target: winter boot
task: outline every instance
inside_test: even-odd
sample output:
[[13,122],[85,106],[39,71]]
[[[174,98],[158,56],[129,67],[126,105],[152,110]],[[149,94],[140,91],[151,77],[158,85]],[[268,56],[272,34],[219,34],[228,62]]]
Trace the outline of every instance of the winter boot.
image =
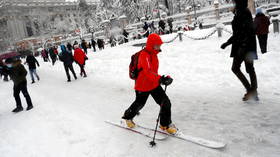
[[126,124],[128,128],[135,128],[136,124],[132,121],[134,120],[129,120],[125,119]]
[[31,84],[34,84],[35,82],[36,81],[32,80]]
[[164,126],[160,125],[160,129],[167,132],[167,133],[172,134],[173,134],[173,135],[177,133],[178,130],[174,124],[170,124],[170,125],[166,127],[167,126]]
[[34,108],[32,107],[34,106],[28,106],[26,110],[28,111]]
[[13,110],[12,111],[12,112],[17,113],[23,111],[23,108],[22,107],[18,107]]
[[257,101],[259,101],[258,93],[257,90],[252,90],[248,92],[244,95],[243,100],[243,101],[247,101],[251,99],[253,99]]

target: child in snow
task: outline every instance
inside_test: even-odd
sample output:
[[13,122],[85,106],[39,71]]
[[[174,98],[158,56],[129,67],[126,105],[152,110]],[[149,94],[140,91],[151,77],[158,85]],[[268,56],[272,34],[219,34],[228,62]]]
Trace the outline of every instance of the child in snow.
[[138,69],[141,69],[136,80],[135,87],[134,87],[136,94],[136,100],[132,104],[125,112],[122,118],[125,120],[128,127],[131,128],[135,127],[135,122],[134,124],[133,119],[136,115],[144,106],[150,94],[153,97],[157,104],[161,106],[160,123],[160,128],[165,131],[171,134],[175,134],[177,132],[177,128],[172,124],[171,117],[171,103],[168,97],[163,89],[160,84],[167,86],[171,84],[173,80],[170,76],[160,76],[158,73],[158,69],[159,63],[158,59],[157,54],[161,51],[160,48],[163,43],[159,35],[155,34],[150,34],[147,40],[146,48],[141,51],[138,60]]

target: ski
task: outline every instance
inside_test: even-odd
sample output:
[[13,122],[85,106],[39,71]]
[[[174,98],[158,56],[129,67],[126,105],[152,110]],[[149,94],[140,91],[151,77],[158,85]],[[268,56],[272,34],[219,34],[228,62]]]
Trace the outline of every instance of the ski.
[[[226,144],[220,142],[204,139],[202,138],[189,135],[185,135],[183,132],[179,131],[175,134],[173,135],[163,131],[159,130],[157,130],[158,133],[170,136],[171,137],[177,138],[185,141],[192,142],[192,143],[200,145],[206,147],[214,149],[221,149],[227,146],[226,145]],[[140,128],[147,129],[152,131],[156,131],[154,129],[146,127],[140,125],[136,125]]]
[[[108,121],[104,121],[107,123],[114,126],[128,130],[133,132],[147,137],[152,139],[153,137],[153,132],[154,134],[153,130],[142,127],[139,127],[137,124],[135,128],[128,128],[124,122],[122,121],[121,121],[118,123],[110,121],[106,120]],[[159,141],[162,141],[168,138],[168,136],[162,135],[157,135],[155,139]]]

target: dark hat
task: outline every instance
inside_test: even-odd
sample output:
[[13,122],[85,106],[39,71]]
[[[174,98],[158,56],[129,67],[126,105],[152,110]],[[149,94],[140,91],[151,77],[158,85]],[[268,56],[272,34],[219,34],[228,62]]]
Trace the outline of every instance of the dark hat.
[[236,7],[237,11],[239,9],[246,9],[248,6],[248,0],[234,0],[234,1],[236,5]]

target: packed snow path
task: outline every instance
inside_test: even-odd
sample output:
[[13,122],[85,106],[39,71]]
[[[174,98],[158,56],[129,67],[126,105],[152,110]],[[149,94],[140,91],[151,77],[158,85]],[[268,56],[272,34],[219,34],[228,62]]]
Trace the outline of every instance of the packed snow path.
[[[131,55],[141,48],[130,46],[138,42],[145,42],[145,39],[131,42],[127,44],[113,48],[107,48],[100,52],[94,53],[90,52],[89,59],[86,66],[88,77],[67,83],[63,66],[61,62],[52,67],[50,63],[43,63],[40,57],[41,65],[38,71],[41,78],[40,82],[30,85],[30,79],[28,74],[29,90],[35,108],[29,112],[25,111],[15,115],[10,111],[16,106],[12,94],[12,82],[0,82],[0,157],[7,157],[147,157],[152,156],[183,157],[277,157],[280,153],[280,84],[279,80],[280,72],[280,36],[269,35],[268,53],[264,55],[259,54],[259,59],[255,64],[259,85],[260,101],[244,103],[241,99],[244,93],[243,87],[231,71],[232,60],[229,56],[230,46],[224,51],[219,48],[222,43],[228,39],[229,35],[225,34],[222,39],[215,36],[203,41],[196,41],[184,38],[183,42],[176,41],[169,44],[164,44],[162,48],[163,52],[159,54],[160,66],[160,74],[170,74],[174,79],[174,83],[166,90],[172,102],[172,120],[184,133],[200,137],[226,142],[228,147],[223,150],[213,150],[172,138],[158,143],[156,148],[149,148],[150,139],[106,124],[104,120],[115,120],[120,119],[124,111],[134,100],[133,82],[128,78],[128,67]],[[159,108],[150,97],[140,116],[135,118],[135,122],[149,126],[154,127]],[[209,30],[191,32],[197,36],[207,34]],[[162,36],[165,41],[173,38],[176,34]],[[74,65],[78,75],[79,71],[78,65]],[[22,95],[23,106],[26,101]]]

